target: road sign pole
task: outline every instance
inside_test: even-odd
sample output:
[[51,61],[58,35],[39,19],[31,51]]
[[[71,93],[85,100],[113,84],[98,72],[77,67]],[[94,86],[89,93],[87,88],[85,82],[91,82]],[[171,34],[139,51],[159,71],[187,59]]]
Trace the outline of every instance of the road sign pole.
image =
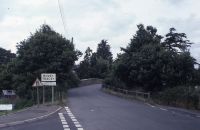
[[37,104],[39,108],[39,87],[37,87]]
[[52,105],[54,102],[54,86],[52,86]]
[[45,102],[45,87],[43,85],[43,105]]

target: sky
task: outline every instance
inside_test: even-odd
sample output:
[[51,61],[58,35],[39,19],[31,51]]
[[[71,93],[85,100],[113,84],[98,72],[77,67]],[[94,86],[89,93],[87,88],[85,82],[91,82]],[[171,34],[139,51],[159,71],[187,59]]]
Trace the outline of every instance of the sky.
[[[108,40],[114,57],[115,58],[120,51],[120,47],[126,47],[137,30],[137,25],[142,23],[146,26],[151,25],[158,29],[158,34],[164,35],[169,32],[169,28],[173,27],[176,28],[177,32],[185,32],[189,40],[194,43],[190,49],[192,55],[200,64],[200,7],[200,0],[0,0],[0,47],[10,50],[15,53],[16,51],[16,44],[25,39],[26,39],[40,27],[44,23],[49,25],[57,32],[69,39],[74,38],[75,48],[83,52],[89,46],[94,51],[96,51],[97,45],[102,39]],[[59,1],[63,18],[64,26],[62,22],[58,1]]]

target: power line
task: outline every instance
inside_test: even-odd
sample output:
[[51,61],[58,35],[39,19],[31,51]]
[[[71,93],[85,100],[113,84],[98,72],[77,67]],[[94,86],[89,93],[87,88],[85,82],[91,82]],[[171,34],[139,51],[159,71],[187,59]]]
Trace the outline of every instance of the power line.
[[60,4],[60,0],[58,0],[59,11],[61,16],[62,23],[64,28],[65,33],[66,37],[67,35],[66,36],[67,32],[65,20],[63,12]]

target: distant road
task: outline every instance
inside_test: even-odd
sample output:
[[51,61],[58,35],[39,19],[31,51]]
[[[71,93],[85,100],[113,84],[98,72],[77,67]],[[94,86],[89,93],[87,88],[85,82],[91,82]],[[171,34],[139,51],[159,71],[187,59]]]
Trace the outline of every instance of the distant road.
[[77,88],[70,90],[68,94],[69,106],[76,117],[82,125],[85,130],[200,130],[200,118],[186,115],[188,114],[174,113],[165,108],[152,106],[141,102],[135,101],[131,101],[107,94],[100,90],[101,85],[92,85],[89,86]]

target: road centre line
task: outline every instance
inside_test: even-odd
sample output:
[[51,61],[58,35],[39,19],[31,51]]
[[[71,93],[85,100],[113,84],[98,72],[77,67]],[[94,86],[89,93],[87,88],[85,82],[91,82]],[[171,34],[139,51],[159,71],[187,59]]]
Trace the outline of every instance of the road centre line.
[[75,126],[76,126],[77,130],[84,130],[81,125],[72,113],[69,108],[70,107],[65,107],[66,110],[68,115],[71,119]]
[[70,130],[69,126],[65,118],[63,113],[58,113],[59,116],[64,129],[65,130]]

